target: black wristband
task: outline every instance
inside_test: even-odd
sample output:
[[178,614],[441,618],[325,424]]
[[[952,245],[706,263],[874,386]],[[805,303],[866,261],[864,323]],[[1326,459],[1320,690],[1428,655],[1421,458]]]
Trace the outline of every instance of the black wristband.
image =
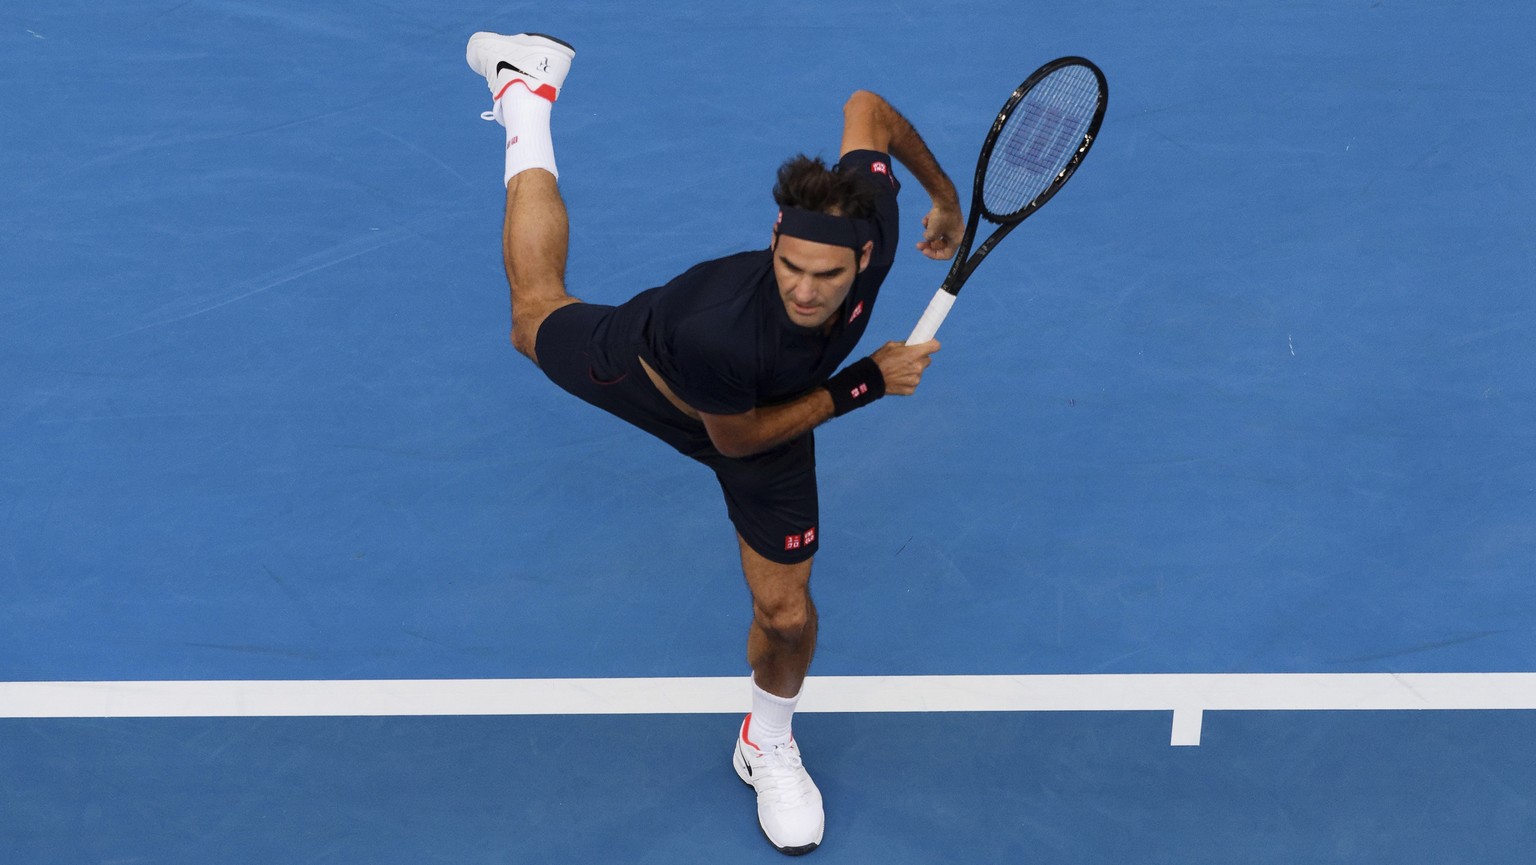
[[877,400],[885,395],[885,382],[878,364],[869,356],[850,365],[828,379],[826,386],[834,404],[834,417],[839,416]]

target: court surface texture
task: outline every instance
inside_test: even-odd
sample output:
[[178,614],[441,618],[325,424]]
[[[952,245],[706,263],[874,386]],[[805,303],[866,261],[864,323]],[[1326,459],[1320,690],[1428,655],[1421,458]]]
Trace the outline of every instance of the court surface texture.
[[[1346,0],[1058,4],[963,3],[541,4],[164,0],[121,5],[23,0],[0,10],[0,768],[0,863],[776,863],[727,756],[748,696],[744,643],[751,612],[719,490],[706,470],[555,388],[512,349],[500,253],[502,137],[462,49],[474,30],[553,32],[578,50],[552,123],[572,232],[568,285],[582,299],[617,303],[706,259],[768,244],[773,170],[794,152],[836,157],[843,101],[858,87],[882,93],[911,119],[968,199],[976,149],[1009,90],[1046,59],[1079,53],[1105,69],[1112,95],[1100,138],[1072,182],[987,259],[938,335],[945,345],[914,398],[889,398],[818,430],[823,542],[813,581],[822,638],[795,732],[828,805],[821,863],[1527,863],[1536,843],[1536,299],[1534,10],[1528,3]],[[903,246],[862,350],[906,335],[946,270],[912,250],[928,200],[903,170]]]

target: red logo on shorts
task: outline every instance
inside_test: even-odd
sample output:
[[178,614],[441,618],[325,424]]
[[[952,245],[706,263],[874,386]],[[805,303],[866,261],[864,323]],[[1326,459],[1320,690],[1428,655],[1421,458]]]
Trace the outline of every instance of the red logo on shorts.
[[802,534],[794,535],[787,535],[785,539],[785,551],[791,551],[800,549],[804,546],[808,546],[814,543],[816,539],[816,528],[812,527]]

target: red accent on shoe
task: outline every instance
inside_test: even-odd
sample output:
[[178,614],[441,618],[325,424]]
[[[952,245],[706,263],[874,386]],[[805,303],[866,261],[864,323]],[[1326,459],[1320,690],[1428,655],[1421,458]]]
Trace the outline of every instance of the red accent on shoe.
[[499,100],[513,84],[521,84],[530,92],[553,103],[557,100],[558,93],[552,85],[542,84],[536,89],[530,88],[527,82],[522,79],[514,79],[506,85],[493,97],[493,101]]
[[745,717],[741,732],[741,740],[756,750],[762,751],[748,738],[749,734],[751,719],[750,713]]

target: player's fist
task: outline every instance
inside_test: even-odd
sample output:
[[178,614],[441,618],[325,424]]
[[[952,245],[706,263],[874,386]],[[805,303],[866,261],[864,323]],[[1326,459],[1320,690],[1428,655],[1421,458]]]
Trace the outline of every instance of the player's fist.
[[930,258],[937,260],[947,260],[954,256],[964,231],[964,222],[958,208],[935,205],[923,219],[924,239],[917,244],[917,249]]
[[912,395],[921,380],[924,372],[932,362],[932,355],[940,350],[940,343],[936,339],[911,346],[898,342],[888,342],[870,356],[880,368],[885,384],[886,395]]

